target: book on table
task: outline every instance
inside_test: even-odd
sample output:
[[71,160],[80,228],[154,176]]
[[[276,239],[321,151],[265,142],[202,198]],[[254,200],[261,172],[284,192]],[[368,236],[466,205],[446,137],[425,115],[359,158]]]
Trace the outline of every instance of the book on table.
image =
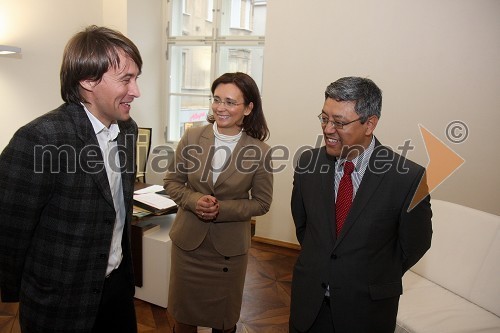
[[153,214],[151,211],[144,209],[135,205],[133,207],[133,216],[137,219],[139,219]]
[[152,192],[154,193],[134,194],[133,198],[134,200],[134,205],[144,209],[151,212],[156,215],[158,215],[176,212],[177,210],[177,206],[175,202],[171,199],[164,195],[159,194]]

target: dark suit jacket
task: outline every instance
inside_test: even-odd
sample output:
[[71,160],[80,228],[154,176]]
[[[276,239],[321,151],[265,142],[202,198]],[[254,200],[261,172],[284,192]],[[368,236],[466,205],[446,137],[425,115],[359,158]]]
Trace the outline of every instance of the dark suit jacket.
[[[0,287],[3,301],[20,301],[20,322],[24,332],[90,332],[97,312],[103,287],[115,218],[115,213],[112,196],[97,139],[90,121],[81,105],[64,105],[38,118],[18,130],[0,156]],[[127,215],[123,239],[123,265],[129,271],[130,293],[134,294],[134,287],[129,238],[135,166],[134,151],[137,128],[134,120],[119,122],[120,132],[117,138],[122,168],[122,181]]]
[[340,235],[336,236],[335,227],[334,176],[335,159],[327,155],[324,147],[303,152],[295,171],[291,206],[297,237],[301,245],[301,251],[293,272],[290,321],[298,331],[306,331],[313,323],[321,306],[328,285],[330,289],[332,317],[336,333],[377,333],[394,332],[399,297],[402,292],[402,275],[423,256],[430,246],[432,232],[430,200],[429,196],[408,213],[407,209],[424,173],[424,168],[382,146],[377,140],[375,148]]
[[[202,242],[209,231],[214,245],[219,253],[226,256],[234,256],[246,253],[250,247],[251,237],[251,217],[265,214],[269,209],[272,201],[273,181],[270,147],[266,144],[244,133],[238,142],[231,155],[231,159],[219,176],[214,185],[211,164],[214,148],[214,136],[212,125],[189,129],[177,145],[175,162],[170,164],[165,180],[165,190],[179,206],[175,222],[170,232],[170,236],[174,244],[187,251],[196,249]],[[202,222],[194,212],[198,199],[206,194],[213,194],[217,199],[220,205],[219,212],[215,223]]]

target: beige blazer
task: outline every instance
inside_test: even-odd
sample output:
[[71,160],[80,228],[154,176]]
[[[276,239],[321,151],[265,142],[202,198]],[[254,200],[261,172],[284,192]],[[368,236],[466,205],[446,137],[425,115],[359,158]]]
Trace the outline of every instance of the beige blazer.
[[[250,247],[251,235],[251,218],[267,213],[272,201],[273,181],[271,155],[270,147],[264,143],[243,133],[231,156],[214,184],[211,162],[215,149],[214,144],[215,138],[211,124],[206,126],[188,129],[180,141],[176,149],[175,160],[170,163],[168,172],[164,180],[164,186],[168,195],[178,204],[179,208],[170,236],[174,244],[187,251],[196,249],[209,233],[217,251],[224,256],[232,256],[246,253]],[[219,214],[215,222],[207,222],[200,220],[194,212],[198,199],[206,194],[210,194],[216,197],[219,203]]]

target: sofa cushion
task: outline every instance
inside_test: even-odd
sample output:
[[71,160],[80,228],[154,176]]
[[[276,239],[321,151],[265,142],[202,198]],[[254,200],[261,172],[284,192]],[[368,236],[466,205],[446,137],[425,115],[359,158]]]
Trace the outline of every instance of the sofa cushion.
[[396,333],[411,333],[409,332],[428,333],[469,333],[473,332],[492,333],[498,333],[500,330],[500,318],[490,312],[428,280],[411,271],[407,271],[403,278],[404,293],[400,300],[400,306],[398,311]]
[[500,228],[497,228],[495,239],[491,245],[487,255],[483,259],[483,263],[473,287],[471,291],[470,298],[471,301],[500,316]]
[[432,199],[433,221],[433,237],[430,251],[410,270],[453,292],[500,316],[500,268],[498,262],[500,255],[500,216],[487,213],[460,205],[440,200]]

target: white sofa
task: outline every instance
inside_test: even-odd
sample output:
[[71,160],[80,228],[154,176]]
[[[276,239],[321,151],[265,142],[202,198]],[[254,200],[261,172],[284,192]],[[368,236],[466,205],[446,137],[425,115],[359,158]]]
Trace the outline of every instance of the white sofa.
[[397,333],[423,332],[434,333],[482,332],[500,333],[500,216],[444,201],[432,199],[433,221],[433,236],[431,248],[420,261],[403,276],[403,295],[401,296],[396,329]]

